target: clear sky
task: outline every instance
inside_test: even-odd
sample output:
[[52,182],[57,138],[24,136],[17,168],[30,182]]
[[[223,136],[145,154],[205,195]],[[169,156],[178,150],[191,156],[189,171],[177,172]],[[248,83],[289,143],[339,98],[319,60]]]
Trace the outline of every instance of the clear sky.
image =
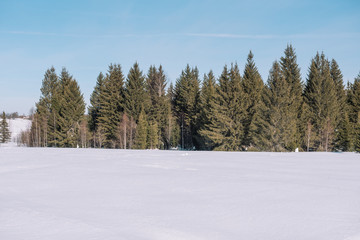
[[242,72],[249,50],[253,51],[256,64],[265,82],[272,62],[280,58],[287,44],[291,43],[296,49],[303,80],[305,82],[311,58],[319,51],[323,51],[329,59],[334,58],[338,63],[344,76],[344,82],[353,81],[360,71],[360,0],[288,0],[258,1],[254,0],[242,1],[237,0],[195,1],[184,0],[160,1],[129,1],[91,0],[87,1],[59,0],[0,0],[0,111],[27,113],[39,98],[41,83],[44,73],[49,67],[54,66],[59,74],[62,67],[66,67],[79,83],[87,104],[100,70],[106,73],[109,63],[121,63],[125,76],[134,62],[138,61],[145,74],[150,66],[162,64],[170,82],[175,82],[184,67],[188,64],[198,67],[201,75],[212,69],[218,77],[225,64],[238,63]]

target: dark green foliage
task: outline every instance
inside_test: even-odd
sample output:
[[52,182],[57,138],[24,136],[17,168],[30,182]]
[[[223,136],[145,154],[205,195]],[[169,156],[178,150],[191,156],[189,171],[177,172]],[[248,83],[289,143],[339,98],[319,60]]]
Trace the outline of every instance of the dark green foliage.
[[134,149],[145,149],[147,146],[148,125],[147,123],[145,111],[143,110],[141,110],[139,115],[137,127],[135,137]]
[[356,79],[355,77],[354,83],[349,85],[348,95],[348,99],[347,101],[349,110],[349,119],[351,131],[350,136],[351,134],[351,146],[352,144],[351,150],[356,150],[354,151],[360,152],[360,73]]
[[103,74],[100,72],[99,76],[98,74],[96,85],[90,97],[90,105],[88,109],[89,121],[88,119],[89,124],[89,128],[92,133],[96,132],[99,121],[100,111],[101,106],[100,99],[101,94],[104,87],[104,83],[105,79]]
[[[164,148],[168,149],[170,144],[167,135],[167,123],[168,119],[167,118],[168,114],[171,114],[171,108],[169,113],[167,112],[171,103],[166,94],[166,84],[167,84],[165,75],[161,65],[157,70],[154,65],[150,67],[146,78],[146,91],[149,97],[150,101],[150,105],[148,109],[148,118],[152,123],[148,126],[152,126],[151,135],[153,140],[151,141],[150,148]],[[158,140],[153,139],[156,135]],[[155,124],[157,131],[155,134]]]
[[219,80],[219,84],[215,85],[213,77],[211,72],[204,80],[204,84],[203,88],[209,93],[207,95],[203,95],[204,107],[203,113],[205,122],[200,132],[201,136],[204,138],[205,146],[209,149],[224,151],[239,151],[242,147],[241,143],[243,135],[242,121],[243,107],[241,82],[241,78],[238,67],[236,64],[231,66],[230,70],[225,66]]
[[318,150],[328,151],[332,148],[334,136],[334,132],[336,125],[336,119],[338,115],[338,105],[334,81],[331,76],[330,69],[330,62],[326,59],[324,54],[317,54],[312,61],[309,71],[308,78],[304,93],[304,98],[309,110],[308,118],[313,128],[312,133],[314,137],[314,143],[311,147]]
[[287,112],[288,119],[291,123],[291,128],[287,128],[291,131],[288,141],[292,143],[286,148],[289,150],[294,150],[294,148],[299,147],[302,141],[301,140],[303,131],[302,130],[301,111],[302,101],[303,103],[302,92],[303,92],[300,71],[300,69],[297,63],[297,57],[294,49],[292,45],[288,45],[284,52],[284,56],[280,58],[281,72],[287,83],[289,87],[288,103]]
[[125,109],[129,116],[132,116],[137,123],[138,121],[141,109],[147,109],[148,105],[148,96],[145,90],[145,78],[142,72],[139,68],[138,63],[135,63],[128,73],[125,89]]
[[124,91],[124,77],[120,65],[116,64],[115,65],[111,64],[109,68],[104,81],[102,90],[98,96],[100,105],[98,121],[98,126],[104,136],[103,146],[107,148],[117,147],[118,133],[118,127],[121,121],[122,115],[124,111]]
[[59,88],[56,94],[55,99],[54,109],[56,113],[55,116],[56,121],[55,138],[56,143],[55,143],[57,147],[75,147],[79,144],[80,134],[80,123],[83,117],[85,110],[85,105],[84,100],[77,83],[69,74],[64,67],[60,75]]
[[281,70],[280,65],[275,61],[271,70],[267,85],[263,91],[261,104],[259,104],[258,113],[255,123],[257,127],[255,137],[256,147],[261,150],[280,151],[291,151],[295,149],[296,119],[296,112],[291,110],[294,106],[292,104],[294,96],[291,94],[292,83],[287,81]]
[[198,75],[198,68],[192,68],[192,70],[188,64],[187,67],[182,72],[179,79],[176,82],[174,93],[174,97],[173,101],[175,113],[181,132],[181,144],[180,144],[183,149],[191,149],[198,146],[196,139],[198,128],[197,121],[199,116],[200,88],[199,86],[200,82]]
[[6,115],[4,111],[2,114],[2,117],[0,125],[0,143],[5,143],[9,141],[11,137],[11,133],[10,133],[8,124],[6,120]]
[[244,111],[244,116],[243,125],[244,131],[243,144],[246,148],[251,149],[255,146],[254,136],[256,133],[256,127],[254,121],[255,120],[260,100],[260,98],[264,84],[258,71],[254,61],[252,52],[250,51],[249,56],[248,54],[247,62],[245,66],[244,74],[242,84],[243,93]]

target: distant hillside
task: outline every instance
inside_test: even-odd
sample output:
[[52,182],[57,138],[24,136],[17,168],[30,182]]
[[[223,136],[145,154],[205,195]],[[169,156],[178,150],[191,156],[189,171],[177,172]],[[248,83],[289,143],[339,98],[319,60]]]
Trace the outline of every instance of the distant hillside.
[[15,143],[17,142],[17,138],[19,137],[21,132],[30,129],[31,125],[31,120],[27,119],[20,118],[16,118],[14,119],[8,119],[9,129],[11,132],[11,142]]

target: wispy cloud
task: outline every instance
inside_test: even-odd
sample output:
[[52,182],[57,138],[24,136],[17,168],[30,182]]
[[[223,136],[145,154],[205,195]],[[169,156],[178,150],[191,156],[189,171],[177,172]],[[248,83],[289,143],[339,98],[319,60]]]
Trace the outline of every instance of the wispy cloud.
[[238,34],[216,33],[188,33],[184,35],[195,37],[213,38],[246,39],[309,39],[330,38],[360,38],[360,33],[349,33],[327,34],[299,34],[285,35],[255,34]]
[[146,34],[81,34],[59,33],[46,32],[20,31],[0,31],[1,34],[21,35],[36,36],[63,37],[86,38],[129,38],[133,37],[135,38],[172,37],[180,36],[191,37],[213,38],[236,39],[296,39],[311,39],[334,38],[360,38],[360,33],[350,33],[318,34],[292,34],[288,35],[270,34],[243,34],[221,33],[168,33]]

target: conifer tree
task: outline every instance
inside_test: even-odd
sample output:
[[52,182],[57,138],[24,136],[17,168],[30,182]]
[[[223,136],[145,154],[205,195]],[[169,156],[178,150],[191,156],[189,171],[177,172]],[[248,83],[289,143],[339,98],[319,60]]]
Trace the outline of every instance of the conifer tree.
[[309,119],[313,128],[313,133],[315,137],[314,148],[318,150],[329,151],[332,147],[338,107],[336,94],[335,85],[330,73],[330,65],[328,59],[327,61],[323,52],[320,56],[318,53],[312,61],[309,71],[307,82],[304,93],[304,97],[309,110]]
[[206,148],[210,149],[226,151],[238,151],[242,149],[241,141],[243,136],[243,128],[242,123],[243,111],[243,107],[241,81],[241,77],[237,66],[236,64],[231,66],[230,70],[225,66],[219,80],[219,85],[213,87],[216,89],[212,90],[212,77],[210,73],[204,81],[207,85],[204,90],[209,91],[210,95],[207,101],[205,97],[206,108],[205,117],[206,122],[201,128],[200,133],[204,140]]
[[252,149],[255,143],[254,141],[254,137],[256,129],[255,124],[254,126],[254,121],[256,117],[258,106],[259,106],[260,98],[264,84],[253,59],[253,55],[251,51],[248,56],[247,61],[245,67],[244,74],[242,82],[243,95],[244,99],[244,112],[243,129],[244,127],[243,145],[248,149]]
[[293,100],[293,95],[291,91],[292,83],[287,81],[278,62],[274,62],[268,79],[267,86],[263,89],[262,100],[259,105],[257,117],[255,121],[256,128],[255,135],[255,145],[259,150],[276,151],[290,151],[294,150],[296,138],[295,139],[296,127],[296,119],[292,110],[294,106],[290,104]]
[[350,85],[347,98],[348,97],[347,101],[349,109],[349,118],[350,126],[352,130],[350,134],[351,137],[350,142],[351,140],[351,145],[350,149],[355,151],[360,152],[360,73],[356,79],[355,77],[354,83]]
[[0,143],[5,143],[9,141],[10,141],[11,135],[10,130],[9,132],[9,127],[6,119],[6,115],[4,111],[2,114],[2,117],[0,125]]
[[64,67],[60,75],[59,89],[56,95],[56,105],[54,109],[56,112],[56,129],[55,133],[56,139],[56,146],[61,147],[75,147],[79,144],[80,134],[80,122],[83,118],[85,109],[85,103],[79,87],[75,79],[69,74]]
[[181,147],[184,149],[191,149],[198,146],[196,140],[196,136],[198,133],[198,127],[197,123],[199,114],[200,82],[198,75],[198,68],[191,68],[188,64],[182,72],[179,79],[176,82],[174,93],[174,99],[173,103],[175,112],[178,122],[181,133]]
[[140,112],[138,120],[138,122],[135,137],[134,148],[137,149],[145,149],[147,145],[148,126],[146,118],[146,114],[144,110],[142,109]]
[[128,114],[133,117],[136,123],[138,122],[139,116],[142,109],[148,107],[148,99],[147,95],[145,91],[145,78],[142,72],[139,67],[137,61],[129,71],[126,82],[125,87],[125,108]]
[[161,64],[157,70],[155,66],[150,66],[146,79],[146,91],[150,99],[150,105],[148,111],[148,117],[150,121],[155,122],[157,126],[158,130],[156,134],[158,136],[157,143],[158,145],[152,147],[160,148],[164,148],[167,143],[166,131],[167,121],[166,117],[167,105],[168,104],[165,89],[167,84],[166,81],[166,77],[163,70]]
[[294,150],[295,147],[299,147],[301,144],[301,139],[303,131],[301,130],[303,127],[303,123],[301,120],[301,109],[303,100],[302,93],[303,91],[301,78],[300,69],[297,63],[297,57],[294,49],[292,45],[288,45],[284,52],[284,56],[280,58],[281,71],[289,87],[288,105],[287,112],[288,110],[288,121],[290,122],[293,129],[289,129],[290,138],[288,142],[290,141],[292,146],[287,147],[288,150]]
[[102,93],[102,91],[104,87],[104,83],[105,79],[103,74],[100,72],[99,76],[98,74],[96,85],[90,97],[90,105],[88,108],[88,121],[89,129],[92,134],[93,142],[92,146],[94,147],[98,146],[96,139],[96,134],[99,122],[100,110],[101,106],[100,97]]
[[119,141],[118,136],[118,127],[121,121],[124,110],[125,103],[124,96],[124,77],[121,68],[120,64],[110,64],[109,68],[103,83],[103,89],[99,95],[99,102],[101,106],[99,110],[98,126],[102,130],[98,132],[103,132],[104,137],[103,146],[107,148],[113,148],[117,146]]

